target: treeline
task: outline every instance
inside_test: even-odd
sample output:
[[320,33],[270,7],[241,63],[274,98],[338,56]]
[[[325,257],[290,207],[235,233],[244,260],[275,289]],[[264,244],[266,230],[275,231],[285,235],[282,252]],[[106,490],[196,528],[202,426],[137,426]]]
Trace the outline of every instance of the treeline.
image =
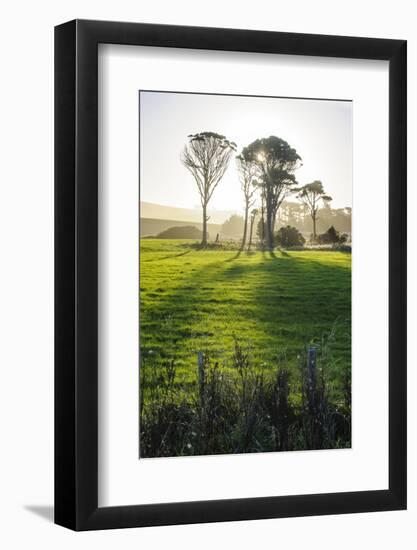
[[[210,218],[207,214],[210,200],[229,167],[230,161],[234,156],[241,187],[241,196],[237,198],[237,204],[243,204],[243,230],[241,248],[251,247],[257,220],[259,217],[262,225],[261,242],[262,246],[270,250],[274,249],[276,232],[282,223],[281,218],[289,217],[298,218],[293,226],[304,232],[311,231],[310,243],[318,243],[317,238],[320,233],[331,226],[336,227],[342,220],[331,219],[329,224],[327,218],[347,217],[347,212],[340,210],[332,211],[329,205],[333,198],[327,194],[321,181],[317,179],[300,187],[296,177],[297,170],[302,164],[302,159],[298,152],[284,140],[276,136],[271,136],[257,139],[237,152],[237,144],[220,134],[213,132],[202,132],[189,135],[180,160],[193,177],[199,194],[202,208],[202,234],[201,247],[207,247],[208,241],[207,225]],[[337,231],[350,232],[350,224],[344,223]],[[292,196],[300,202],[292,206],[289,200]],[[231,234],[231,228],[224,227],[225,234]],[[286,202],[288,214],[283,207]],[[287,219],[286,224],[291,225]],[[304,227],[299,227],[300,222]]]
[[[298,229],[305,237],[313,233],[313,223],[308,211],[303,205],[291,202],[284,202],[278,214],[277,223],[278,227],[289,225]],[[328,228],[332,226],[340,233],[344,233],[351,234],[351,222],[352,210],[350,207],[334,209],[327,204],[317,212],[317,233],[324,233]]]
[[[308,210],[304,205],[293,202],[284,202],[281,207],[278,213],[276,225],[278,228],[289,226],[296,228],[304,237],[308,241],[313,233],[313,222]],[[351,221],[352,209],[349,207],[337,209],[333,209],[327,205],[325,207],[318,210],[316,226],[317,234],[323,234],[332,226],[341,234],[351,235]],[[220,234],[222,238],[241,239],[244,232],[244,216],[232,215],[229,219],[224,222],[220,228]],[[260,232],[261,216],[259,212],[255,218],[255,235],[259,240]]]

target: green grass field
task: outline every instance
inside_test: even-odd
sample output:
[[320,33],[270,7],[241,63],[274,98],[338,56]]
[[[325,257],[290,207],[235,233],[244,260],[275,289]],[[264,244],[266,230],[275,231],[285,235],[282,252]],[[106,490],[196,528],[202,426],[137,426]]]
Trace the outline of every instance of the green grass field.
[[324,335],[333,329],[335,338],[332,342],[332,369],[335,377],[350,368],[351,278],[351,254],[335,251],[304,251],[239,253],[235,250],[200,250],[189,248],[190,241],[142,239],[140,246],[140,341],[142,361],[155,365],[174,358],[181,383],[194,382],[197,376],[197,351],[208,352],[224,364],[233,352],[235,338],[246,348],[250,348],[253,362],[260,369],[269,369],[284,357],[289,365],[296,365],[298,357],[308,343],[320,341]]

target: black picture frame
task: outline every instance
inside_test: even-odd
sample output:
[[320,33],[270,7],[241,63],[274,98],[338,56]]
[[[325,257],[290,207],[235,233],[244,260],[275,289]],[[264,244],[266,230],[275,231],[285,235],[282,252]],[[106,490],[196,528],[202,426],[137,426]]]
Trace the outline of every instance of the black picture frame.
[[[55,27],[55,523],[76,530],[87,530],[177,524],[394,510],[406,509],[406,41],[212,28],[205,28],[97,21],[74,20]],[[103,43],[280,54],[382,60],[389,61],[389,489],[328,494],[313,494],[111,507],[98,507],[98,353],[97,346],[98,324],[98,58],[98,45]]]

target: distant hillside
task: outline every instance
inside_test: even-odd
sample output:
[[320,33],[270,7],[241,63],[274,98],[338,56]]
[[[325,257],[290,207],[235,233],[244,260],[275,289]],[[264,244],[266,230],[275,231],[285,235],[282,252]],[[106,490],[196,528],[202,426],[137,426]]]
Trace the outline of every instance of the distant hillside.
[[156,236],[159,239],[190,239],[201,240],[204,233],[193,225],[189,226],[182,226],[172,227],[160,233]]
[[[202,213],[200,208],[190,209],[173,207],[141,201],[140,206],[141,216],[144,218],[166,220],[180,220],[186,222],[194,222],[201,223]],[[208,213],[210,220],[213,224],[221,224],[235,212],[229,211],[210,211],[209,209]]]
[[[179,227],[190,226],[190,222],[166,219],[155,219],[142,217],[140,221],[140,231],[141,237],[154,236],[172,227]],[[216,235],[221,232],[221,224],[212,224],[208,223],[208,230],[210,238],[215,239]],[[202,223],[192,223],[197,229],[202,230]]]
[[[152,203],[141,202],[141,217],[140,224],[142,237],[154,236],[172,227],[193,226],[202,231],[202,214],[200,209],[185,209],[160,205]],[[289,225],[295,227],[308,238],[312,231],[312,220],[307,209],[301,203],[285,201],[279,210],[275,226],[277,230],[283,226]],[[317,223],[317,233],[324,233],[330,226],[334,226],[336,230],[342,233],[351,233],[351,207],[335,209],[326,207],[319,209]],[[218,232],[221,239],[240,238],[243,230],[242,228],[230,227],[231,211],[217,211],[213,213],[209,211],[210,219],[208,226],[209,238],[214,240]],[[257,226],[260,218],[258,214],[255,221],[253,234],[256,239]],[[223,223],[228,219],[228,224]]]

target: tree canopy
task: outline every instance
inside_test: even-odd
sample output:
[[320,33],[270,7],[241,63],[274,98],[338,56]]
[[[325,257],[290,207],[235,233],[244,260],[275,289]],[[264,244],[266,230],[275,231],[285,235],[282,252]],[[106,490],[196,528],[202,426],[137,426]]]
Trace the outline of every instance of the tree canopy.
[[296,150],[289,145],[286,141],[276,136],[270,136],[267,138],[262,138],[256,140],[242,150],[241,156],[248,162],[256,166],[258,178],[257,179],[257,184],[260,188],[262,198],[265,202],[266,214],[265,232],[269,249],[273,247],[273,240],[275,220],[279,208],[286,197],[295,191],[297,183],[294,172],[301,164],[301,159]]
[[324,190],[322,182],[318,180],[316,180],[311,183],[304,185],[300,190],[299,195],[298,193],[299,198],[303,200],[309,207],[314,207],[318,200],[322,200],[328,202],[332,200],[332,197],[328,196]]
[[233,141],[229,141],[225,136],[214,132],[203,132],[195,134],[188,135],[188,143],[184,148],[181,159],[184,165],[192,175],[197,186],[203,211],[203,227],[202,246],[207,245],[207,206],[216,188],[227,170],[232,153],[236,150],[236,145]]
[[265,166],[267,169],[276,168],[283,170],[291,171],[295,169],[301,161],[301,157],[297,154],[296,150],[289,145],[286,141],[276,136],[270,136],[267,138],[262,138],[256,140],[242,150],[242,156],[245,160],[253,162],[261,167]]

